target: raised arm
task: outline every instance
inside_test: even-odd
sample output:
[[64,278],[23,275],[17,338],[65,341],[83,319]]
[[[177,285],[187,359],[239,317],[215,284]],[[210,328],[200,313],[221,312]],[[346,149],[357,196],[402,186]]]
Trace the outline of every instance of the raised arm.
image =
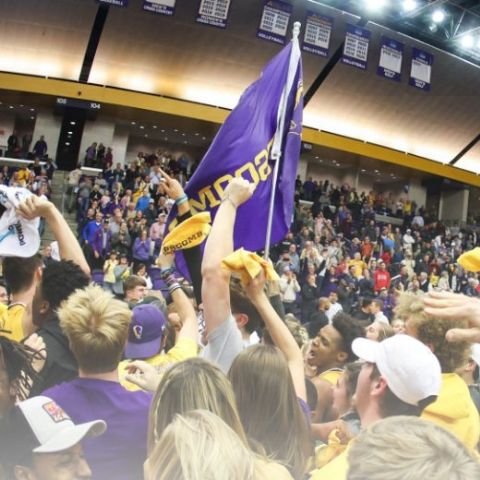
[[[172,291],[171,295],[178,314],[183,324],[178,336],[178,338],[189,338],[196,342],[198,338],[198,329],[196,313],[191,302],[181,288],[178,288]],[[164,271],[173,267],[174,259],[174,255],[160,255],[158,258],[158,263],[163,272]]]
[[58,242],[60,255],[63,260],[70,260],[77,264],[87,275],[90,275],[90,269],[79,244],[76,237],[63,217],[54,204],[49,201],[34,195],[32,195],[20,204],[18,208],[18,213],[29,221],[39,216],[44,217],[47,223],[52,231],[57,242]]
[[245,291],[260,315],[269,331],[271,337],[274,343],[284,354],[287,361],[297,396],[306,402],[306,392],[304,368],[303,356],[299,347],[290,331],[281,319],[271,304],[264,290],[265,282],[265,277],[262,271],[257,277],[251,280],[249,284],[245,287]]
[[202,297],[207,331],[209,334],[226,321],[230,314],[230,294],[229,290],[230,272],[221,267],[221,261],[233,251],[233,231],[238,207],[249,199],[253,193],[255,186],[242,178],[234,178],[226,188],[222,202],[218,210],[209,236],[207,240],[202,263],[202,275],[203,279],[202,290]]

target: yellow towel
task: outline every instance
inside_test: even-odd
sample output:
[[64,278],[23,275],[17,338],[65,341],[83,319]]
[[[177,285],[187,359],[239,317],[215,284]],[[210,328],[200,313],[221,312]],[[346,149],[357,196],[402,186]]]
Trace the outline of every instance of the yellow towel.
[[463,254],[458,258],[457,263],[462,266],[464,270],[472,272],[480,272],[480,247],[476,247],[476,248]]
[[179,224],[164,238],[161,251],[164,255],[174,253],[175,251],[192,248],[202,243],[207,237],[211,229],[211,218],[209,212],[203,212],[195,215]]
[[266,279],[270,281],[277,281],[279,278],[273,267],[270,263],[254,253],[245,250],[241,248],[223,259],[222,263],[222,267],[227,269],[239,275],[241,280],[242,284],[247,284],[252,279],[256,277],[261,271],[263,269]]

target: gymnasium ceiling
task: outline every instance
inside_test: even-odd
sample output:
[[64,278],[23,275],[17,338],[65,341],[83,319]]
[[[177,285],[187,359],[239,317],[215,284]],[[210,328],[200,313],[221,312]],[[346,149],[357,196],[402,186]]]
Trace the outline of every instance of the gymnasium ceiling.
[[[330,56],[326,59],[303,52],[305,90],[311,97],[304,113],[305,126],[384,146],[447,164],[453,161],[456,167],[480,174],[480,123],[480,2],[467,0],[435,1],[418,0],[416,9],[409,12],[400,11],[403,0],[390,0],[390,7],[379,13],[365,9],[366,0],[332,1],[290,0],[293,6],[292,20],[303,21],[307,9],[334,17]],[[256,38],[256,34],[263,5],[262,0],[232,0],[227,28],[221,29],[194,23],[199,0],[177,0],[175,16],[169,17],[142,11],[143,0],[130,0],[127,8],[101,6],[94,0],[0,0],[0,71],[79,81],[156,94],[231,109],[245,88],[257,78],[262,68],[280,49],[280,45]],[[330,60],[343,41],[346,23],[360,22],[372,33],[367,72]],[[379,44],[382,34],[401,41],[406,47],[400,84],[376,75],[379,56]],[[430,93],[408,86],[411,47],[416,47],[434,55]],[[432,29],[429,20],[435,8],[442,8],[446,16],[445,22]],[[460,48],[461,37],[472,32],[475,43],[469,48]]]

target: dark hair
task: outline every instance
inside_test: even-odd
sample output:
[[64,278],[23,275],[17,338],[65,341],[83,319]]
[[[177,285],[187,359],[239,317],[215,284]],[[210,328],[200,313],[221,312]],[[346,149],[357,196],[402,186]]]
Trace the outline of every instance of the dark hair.
[[129,291],[127,290],[132,290],[138,286],[142,286],[146,287],[146,282],[143,278],[136,275],[132,275],[125,279],[125,280],[123,284],[124,288],[124,292]]
[[[387,385],[385,393],[380,405],[382,418],[387,418],[387,417],[403,415],[419,417],[425,408],[432,403],[436,401],[437,396],[430,396],[420,401],[418,406],[409,404],[399,399],[391,390]],[[369,379],[373,380],[381,376],[381,374],[375,363]]]
[[372,303],[372,299],[368,297],[364,297],[362,300],[361,307],[364,308],[365,308],[371,305]]
[[245,327],[248,333],[252,333],[262,326],[263,326],[263,322],[255,307],[245,293],[239,282],[233,281],[230,284],[230,301],[232,313],[244,314],[248,317],[248,321]]
[[365,336],[365,329],[360,323],[349,315],[339,311],[334,317],[332,321],[332,325],[339,333],[342,339],[341,343],[339,346],[340,350],[345,352],[348,354],[347,361],[350,362],[357,360],[357,356],[353,352],[351,346],[354,339],[356,338]]
[[146,271],[146,265],[143,263],[138,263],[135,268],[133,273],[135,274],[133,275],[137,275],[140,270],[144,268],[145,268]]
[[384,302],[380,299],[374,299],[373,302],[375,304],[378,306],[380,310],[383,310],[384,306]]
[[50,310],[54,310],[76,290],[85,288],[89,283],[90,279],[84,271],[73,261],[61,260],[61,261],[49,263],[44,270],[41,283],[41,291],[43,300],[48,301]]
[[12,257],[5,257],[2,264],[3,268],[3,275],[9,291],[11,294],[15,294],[31,287],[34,279],[35,271],[43,265],[42,255],[38,254],[28,258]]

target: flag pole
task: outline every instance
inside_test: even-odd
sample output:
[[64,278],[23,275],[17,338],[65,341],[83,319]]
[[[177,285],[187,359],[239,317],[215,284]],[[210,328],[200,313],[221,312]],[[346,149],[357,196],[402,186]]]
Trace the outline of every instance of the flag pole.
[[[278,112],[277,129],[275,135],[271,153],[271,158],[274,162],[274,165],[272,181],[272,187],[270,199],[266,238],[264,254],[264,259],[268,261],[270,252],[274,210],[275,206],[275,197],[280,163],[280,159],[282,154],[282,144],[285,125],[285,118],[289,93],[288,88],[288,74],[287,76],[287,81],[283,91]],[[292,41],[298,41],[301,26],[301,22],[295,22],[293,27],[292,36]],[[289,70],[293,67],[290,61]]]

